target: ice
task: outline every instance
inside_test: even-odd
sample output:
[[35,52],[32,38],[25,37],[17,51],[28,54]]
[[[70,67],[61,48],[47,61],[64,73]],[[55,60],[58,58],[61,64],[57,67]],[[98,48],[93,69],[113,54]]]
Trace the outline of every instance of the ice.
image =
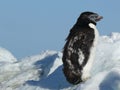
[[92,67],[91,74],[91,78],[85,82],[81,83],[77,85],[72,85],[67,82],[63,74],[62,69],[62,52],[57,51],[53,51],[47,50],[37,55],[29,56],[24,58],[20,60],[17,60],[11,52],[1,47],[0,50],[0,90],[120,90],[120,33],[116,33],[112,33],[112,34],[108,36],[100,36],[98,46],[97,44],[97,49],[95,59]]

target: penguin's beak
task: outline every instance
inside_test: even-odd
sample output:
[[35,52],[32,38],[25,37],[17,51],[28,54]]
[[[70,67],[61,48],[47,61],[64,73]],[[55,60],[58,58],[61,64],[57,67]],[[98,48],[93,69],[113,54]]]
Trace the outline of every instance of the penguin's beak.
[[98,16],[96,19],[96,21],[101,21],[99,20],[103,19],[103,16]]

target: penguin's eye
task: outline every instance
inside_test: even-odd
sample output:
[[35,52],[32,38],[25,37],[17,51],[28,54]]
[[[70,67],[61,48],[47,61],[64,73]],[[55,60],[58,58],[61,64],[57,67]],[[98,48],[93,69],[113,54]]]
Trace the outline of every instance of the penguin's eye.
[[93,15],[89,15],[89,17],[88,17],[91,21],[96,22],[96,21],[98,17],[98,15],[96,14],[91,14]]
[[90,15],[89,17],[90,19],[94,19],[98,17],[97,15]]

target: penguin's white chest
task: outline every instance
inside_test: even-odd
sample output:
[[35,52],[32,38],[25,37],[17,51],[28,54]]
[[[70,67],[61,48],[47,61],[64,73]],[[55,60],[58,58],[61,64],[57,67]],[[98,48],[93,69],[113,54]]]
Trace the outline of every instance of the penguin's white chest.
[[91,23],[89,24],[90,28],[92,28],[94,30],[95,38],[94,38],[92,46],[90,50],[90,54],[87,64],[83,67],[82,76],[82,80],[84,81],[89,78],[90,78],[90,73],[94,59],[96,49],[97,41],[98,43],[99,34],[97,29],[95,25]]
[[[94,31],[95,36],[93,44],[94,45],[96,46],[98,41],[99,35],[99,33],[95,25],[91,23],[89,24],[90,28],[93,28],[94,30]],[[94,46],[93,45],[93,47],[94,47]]]

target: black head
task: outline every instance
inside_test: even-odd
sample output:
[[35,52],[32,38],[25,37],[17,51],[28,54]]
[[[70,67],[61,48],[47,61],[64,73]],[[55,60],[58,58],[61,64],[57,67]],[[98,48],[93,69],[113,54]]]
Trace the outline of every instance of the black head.
[[98,15],[97,13],[89,12],[83,12],[78,19],[76,24],[81,25],[89,25],[87,24],[92,23],[96,25],[96,23],[102,19],[103,17]]

